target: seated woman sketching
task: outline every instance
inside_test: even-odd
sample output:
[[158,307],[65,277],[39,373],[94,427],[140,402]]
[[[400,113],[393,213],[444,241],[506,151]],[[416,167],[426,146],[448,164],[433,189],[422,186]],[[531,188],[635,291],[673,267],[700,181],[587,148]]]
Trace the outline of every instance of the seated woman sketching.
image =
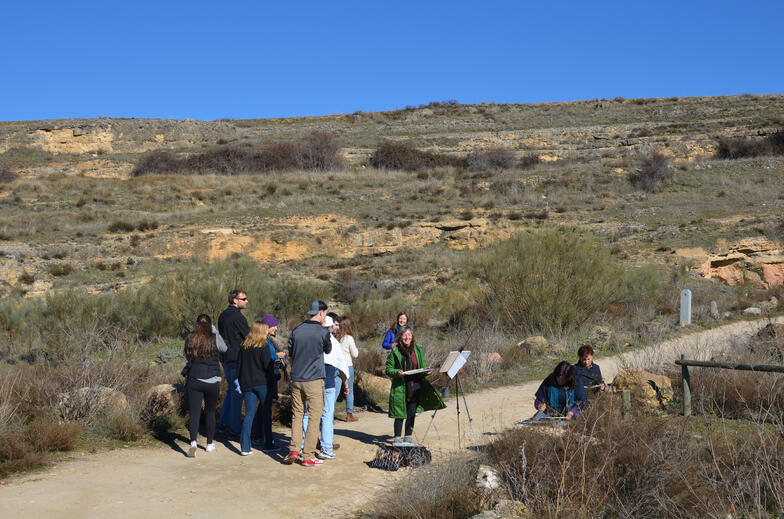
[[535,406],[537,410],[537,417],[546,416],[562,416],[568,419],[576,418],[580,414],[583,404],[587,398],[586,392],[582,382],[575,374],[574,367],[569,362],[563,361],[558,364],[554,370],[541,384],[535,394]]

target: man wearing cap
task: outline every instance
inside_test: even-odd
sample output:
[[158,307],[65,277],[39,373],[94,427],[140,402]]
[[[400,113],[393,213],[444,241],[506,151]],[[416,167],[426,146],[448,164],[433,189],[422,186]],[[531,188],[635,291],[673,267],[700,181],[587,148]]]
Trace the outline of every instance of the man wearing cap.
[[250,330],[249,324],[241,311],[247,307],[248,303],[247,295],[243,290],[235,289],[230,292],[228,296],[229,305],[220,315],[218,319],[218,330],[228,347],[225,353],[221,353],[221,359],[228,388],[221,409],[219,425],[223,430],[235,435],[239,435],[241,427],[241,420],[242,398],[234,389],[237,376],[237,361],[242,344]]
[[[341,345],[333,335],[336,331],[337,327],[332,317],[328,314],[321,325],[330,332],[330,340],[332,344],[332,352],[324,354],[325,371],[324,394],[324,404],[321,416],[321,428],[320,439],[321,449],[316,456],[323,460],[337,458],[333,451],[339,445],[333,444],[334,434],[334,411],[339,391],[348,394],[348,366]],[[303,430],[308,430],[309,417],[305,415],[303,419]]]
[[326,316],[327,306],[323,301],[316,300],[312,302],[310,310],[306,313],[311,317],[293,329],[289,339],[289,350],[288,355],[291,365],[292,409],[293,413],[290,452],[282,461],[286,464],[292,464],[301,454],[297,451],[302,443],[303,419],[305,412],[305,403],[309,404],[307,411],[311,425],[305,433],[305,440],[301,458],[303,466],[318,466],[324,462],[316,456],[316,445],[319,434],[318,423],[323,411],[324,401],[324,386],[325,370],[324,355],[333,351],[329,331],[322,326]]

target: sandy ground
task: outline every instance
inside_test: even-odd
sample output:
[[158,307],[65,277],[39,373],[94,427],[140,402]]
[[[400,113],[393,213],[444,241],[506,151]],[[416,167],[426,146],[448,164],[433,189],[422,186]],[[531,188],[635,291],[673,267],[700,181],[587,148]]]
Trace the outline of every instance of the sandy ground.
[[[370,503],[375,494],[411,469],[391,473],[367,467],[379,442],[391,439],[392,421],[384,414],[363,412],[356,415],[361,419],[355,423],[336,422],[336,441],[341,444],[337,458],[315,468],[281,465],[282,454],[267,455],[257,450],[249,457],[240,457],[237,442],[219,442],[216,452],[207,454],[201,447],[195,459],[185,458],[186,438],[182,437],[170,445],[163,444],[158,448],[128,448],[93,454],[77,454],[45,471],[9,479],[0,488],[0,518],[61,517],[193,517],[204,518],[248,516],[263,517],[339,517]],[[606,379],[611,380],[618,370],[627,366],[647,366],[655,362],[670,362],[684,353],[691,358],[708,358],[711,353],[755,332],[769,320],[739,322],[665,342],[639,352],[596,359]],[[533,397],[538,381],[520,385],[491,389],[468,395],[467,403],[479,443],[490,441],[499,432],[512,426],[515,421],[533,415]],[[457,416],[453,397],[447,401],[448,408],[438,412],[425,442],[436,461],[458,448]],[[474,443],[465,409],[461,400],[460,431],[462,448]],[[417,421],[416,432],[422,437],[433,413],[425,413]],[[276,431],[280,444],[287,440],[289,430]]]

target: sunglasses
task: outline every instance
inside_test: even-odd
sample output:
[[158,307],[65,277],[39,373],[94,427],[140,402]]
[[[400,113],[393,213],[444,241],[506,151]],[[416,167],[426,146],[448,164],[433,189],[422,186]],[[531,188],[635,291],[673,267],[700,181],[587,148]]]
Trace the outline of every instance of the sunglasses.
[[246,297],[244,298],[235,298],[241,301],[246,301],[249,299]]

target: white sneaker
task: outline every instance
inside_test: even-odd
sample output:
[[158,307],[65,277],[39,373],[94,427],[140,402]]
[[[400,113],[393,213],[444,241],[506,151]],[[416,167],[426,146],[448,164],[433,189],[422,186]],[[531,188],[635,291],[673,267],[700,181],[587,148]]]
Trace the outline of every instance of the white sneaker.
[[408,435],[404,437],[403,442],[403,446],[408,447],[414,447],[418,445],[414,442],[412,435]]
[[252,454],[254,452],[250,451],[246,451],[248,452],[242,451],[241,454],[243,456],[248,456]]
[[397,437],[397,436],[393,438],[393,446],[398,447],[404,446],[403,445],[403,440],[401,437]]
[[205,448],[206,452],[211,452],[215,451],[216,448],[214,444],[212,443],[208,443]]
[[194,458],[197,450],[197,442],[193,440],[190,444],[189,449],[187,453],[187,457]]
[[323,450],[316,454],[318,458],[324,460],[332,459],[336,459],[336,455],[332,452],[328,452]]

